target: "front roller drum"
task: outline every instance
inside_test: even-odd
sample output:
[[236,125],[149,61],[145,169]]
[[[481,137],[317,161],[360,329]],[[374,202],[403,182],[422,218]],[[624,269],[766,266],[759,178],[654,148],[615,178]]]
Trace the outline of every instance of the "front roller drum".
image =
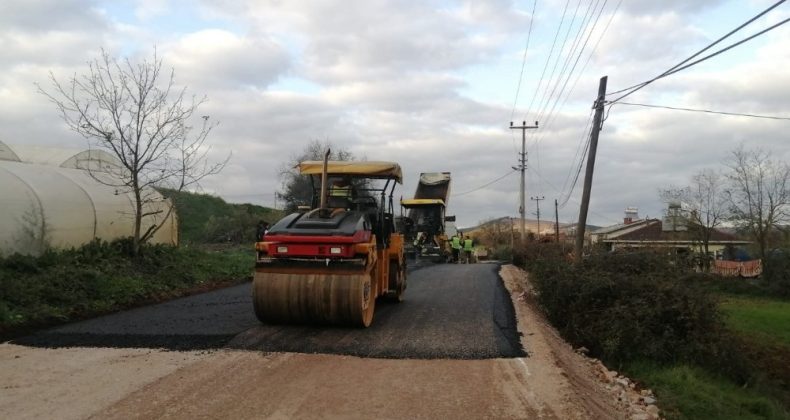
[[370,273],[350,274],[294,274],[255,272],[253,284],[253,305],[257,317],[262,323],[329,324],[368,327],[372,322],[377,292]]

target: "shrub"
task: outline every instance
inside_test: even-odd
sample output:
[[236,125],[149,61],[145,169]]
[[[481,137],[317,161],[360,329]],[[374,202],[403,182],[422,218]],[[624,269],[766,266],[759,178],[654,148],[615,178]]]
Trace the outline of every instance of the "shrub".
[[513,257],[513,250],[510,246],[502,245],[496,245],[491,251],[490,259],[494,260],[503,261],[511,261]]
[[766,288],[771,292],[777,295],[785,297],[790,297],[790,251],[786,250],[776,250],[767,254],[764,261],[763,281]]
[[732,346],[715,298],[705,288],[697,286],[688,280],[684,268],[659,253],[647,251],[628,253],[594,255],[579,265],[574,265],[556,256],[565,250],[555,244],[553,248],[531,253],[542,257],[531,259],[531,277],[538,294],[538,301],[550,320],[567,340],[578,346],[585,346],[595,355],[618,365],[629,361],[646,359],[661,362],[693,362],[715,367],[743,379],[746,375],[743,363]]
[[149,301],[178,296],[193,288],[212,282],[243,281],[248,277],[254,262],[253,252],[229,249],[222,252],[208,252],[192,248],[180,248],[164,245],[144,245],[139,256],[131,257],[130,239],[121,239],[108,243],[97,240],[75,249],[48,251],[38,257],[15,255],[0,259],[0,333],[18,329],[76,319]]

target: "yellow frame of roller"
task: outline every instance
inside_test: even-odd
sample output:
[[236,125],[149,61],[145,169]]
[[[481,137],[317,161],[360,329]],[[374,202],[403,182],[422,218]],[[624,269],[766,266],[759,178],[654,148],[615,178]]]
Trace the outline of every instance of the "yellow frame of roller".
[[[347,175],[371,178],[393,178],[397,183],[402,184],[402,171],[400,165],[394,162],[378,161],[352,162],[354,161],[327,161],[327,175]],[[321,175],[323,171],[323,161],[304,161],[297,165],[302,175]]]

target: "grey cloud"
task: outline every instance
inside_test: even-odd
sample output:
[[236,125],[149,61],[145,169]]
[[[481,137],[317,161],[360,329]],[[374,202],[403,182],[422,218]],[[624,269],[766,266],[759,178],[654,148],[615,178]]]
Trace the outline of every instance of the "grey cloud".
[[685,13],[689,12],[696,13],[713,8],[725,2],[725,0],[664,0],[660,1],[650,0],[629,0],[623,2],[622,7],[625,10],[632,13],[643,14],[659,13],[666,12]]
[[108,28],[109,24],[106,18],[99,10],[94,0],[4,0],[0,5],[0,28],[20,30],[27,32],[48,32],[78,30],[100,31]]
[[290,65],[290,59],[284,47],[273,40],[263,35],[254,37],[237,35],[223,30],[205,30],[183,36],[177,42],[164,46],[168,63],[175,67],[180,78],[191,84],[198,85],[204,88],[217,87],[229,87],[245,85],[264,88],[286,72]]

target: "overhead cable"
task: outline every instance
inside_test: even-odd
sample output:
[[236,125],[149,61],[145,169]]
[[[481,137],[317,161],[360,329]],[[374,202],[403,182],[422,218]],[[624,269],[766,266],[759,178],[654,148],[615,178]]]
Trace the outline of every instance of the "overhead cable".
[[787,0],[781,0],[770,7],[747,21],[693,55],[689,57],[657,76],[651,79],[624,89],[608,93],[607,96],[627,92],[611,102],[616,102],[632,94],[657,80],[671,75],[705,61],[759,36],[788,22],[790,17],[736,43],[730,45],[716,52],[689,63],[690,61],[728,37],[750,24]]
[[533,94],[530,104],[527,109],[524,115],[524,120],[526,120],[531,110],[538,93],[540,89],[547,69],[557,41],[559,34],[561,31],[563,24],[567,11],[570,0],[566,0],[565,7],[558,28],[551,46],[550,51],[543,69],[537,86]]
[[616,105],[623,105],[665,109],[672,110],[704,113],[746,117],[755,118],[779,120],[790,120],[790,117],[773,116],[753,114],[731,112],[689,108],[649,104],[622,102],[617,102]]
[[511,113],[511,122],[513,119],[518,100],[524,72],[526,62],[527,54],[529,47],[532,29],[532,25],[534,20],[535,13],[537,0],[533,0],[533,5],[532,12],[530,16],[530,23],[528,29],[526,44],[523,56],[522,61],[521,69],[516,91],[513,107]]
[[514,169],[511,169],[510,171],[499,177],[485,184],[471,190],[461,193],[456,194],[452,194],[451,197],[456,197],[472,193],[479,190],[489,186],[499,181],[516,172],[518,172]]

